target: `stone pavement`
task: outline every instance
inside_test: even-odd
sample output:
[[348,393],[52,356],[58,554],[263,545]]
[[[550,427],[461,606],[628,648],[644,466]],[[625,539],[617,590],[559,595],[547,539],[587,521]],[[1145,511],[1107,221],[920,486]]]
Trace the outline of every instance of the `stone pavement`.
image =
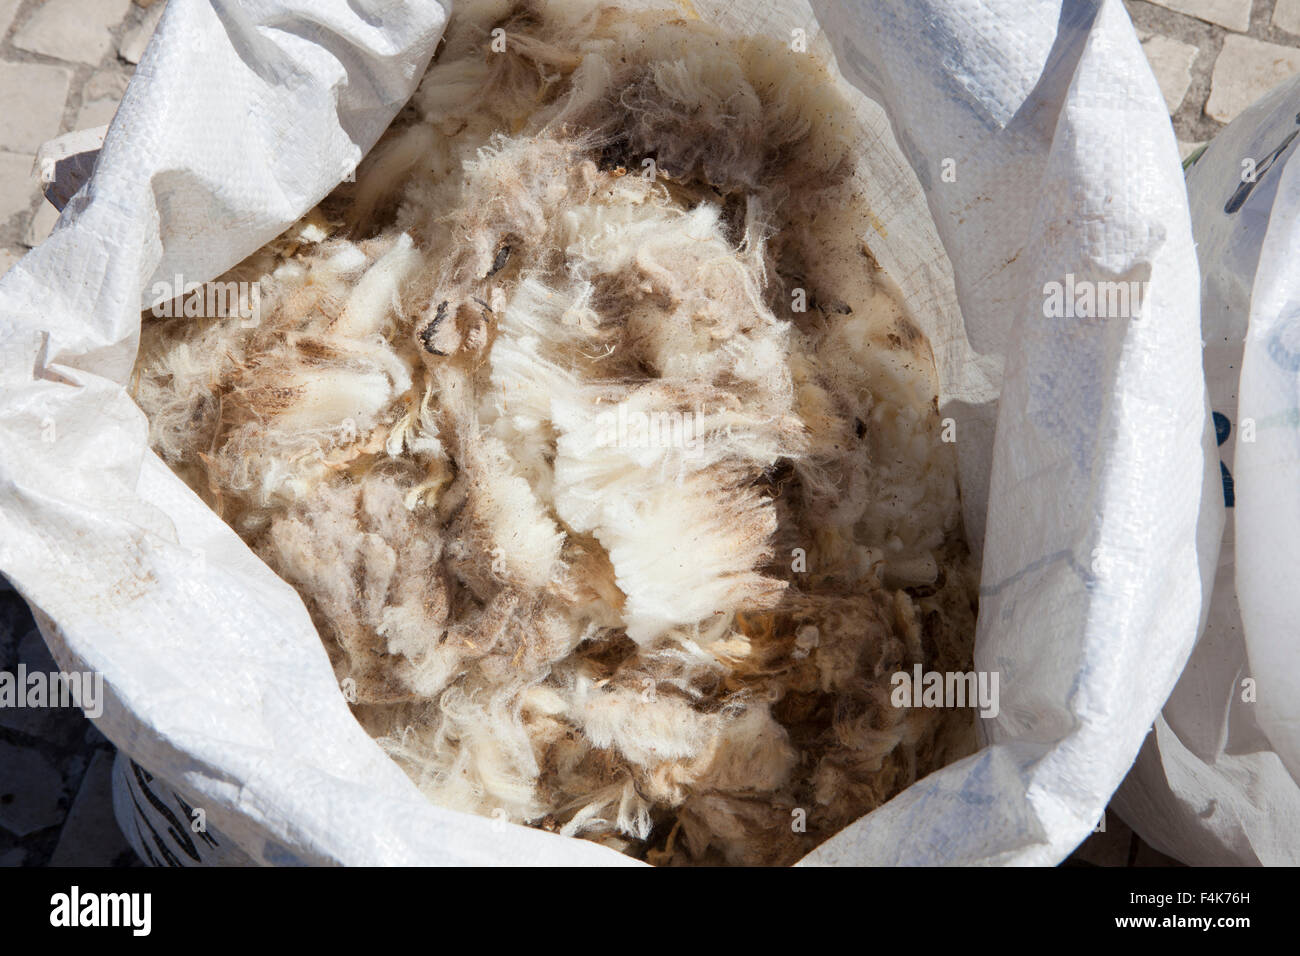
[[1227,123],[1275,85],[1300,72],[1300,0],[1124,0],[1161,87],[1184,155],[1210,139]]
[[48,235],[58,215],[40,194],[33,166],[36,150],[43,142],[63,132],[109,123],[165,4],[157,0],[0,0],[0,273]]
[[[112,812],[110,779],[115,749],[76,708],[4,707],[0,709],[0,867],[25,865],[86,866],[137,865],[137,860],[117,826]],[[22,599],[0,577],[0,670],[12,675],[54,672],[57,668]]]
[[[0,0],[0,274],[48,235],[58,216],[40,194],[32,166],[38,146],[60,133],[109,123],[163,9],[165,0]],[[1300,0],[1124,0],[1166,99],[1183,154],[1187,155],[1271,87],[1300,71]],[[76,862],[108,864],[134,859],[113,824],[106,794],[112,747],[79,714],[0,711],[0,866]],[[0,669],[13,669],[21,659],[31,669],[52,667],[39,636],[15,593],[0,589]],[[1087,865],[1137,865],[1166,863],[1111,814],[1105,831],[1087,841],[1070,861]]]

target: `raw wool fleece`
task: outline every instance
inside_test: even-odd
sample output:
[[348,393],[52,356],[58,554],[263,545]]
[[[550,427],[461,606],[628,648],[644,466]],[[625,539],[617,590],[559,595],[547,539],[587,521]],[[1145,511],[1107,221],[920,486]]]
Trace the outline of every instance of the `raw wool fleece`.
[[929,348],[857,236],[852,172],[855,121],[822,60],[769,39],[730,36],[677,12],[558,2],[460,4],[419,92],[357,174],[294,228],[223,278],[260,283],[260,321],[216,317],[146,321],[135,387],[156,449],[307,602],[341,678],[355,681],[357,717],[436,803],[603,842],[656,863],[789,863],[917,779],[975,748],[972,711],[895,708],[889,699],[894,672],[971,668],[975,574],[961,535],[954,455],[941,438]]

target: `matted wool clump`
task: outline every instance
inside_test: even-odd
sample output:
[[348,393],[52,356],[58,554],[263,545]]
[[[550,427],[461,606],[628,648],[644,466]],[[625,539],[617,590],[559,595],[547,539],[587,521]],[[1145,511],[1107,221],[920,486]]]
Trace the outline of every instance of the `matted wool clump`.
[[357,173],[300,223],[223,278],[259,283],[260,318],[148,319],[134,385],[156,449],[306,601],[341,679],[355,683],[357,718],[435,803],[599,841],[656,863],[791,863],[922,776],[975,749],[972,711],[893,707],[890,678],[898,671],[971,669],[975,576],[961,532],[954,454],[941,439],[929,348],[854,229],[868,212],[854,190],[855,115],[822,59],[771,39],[735,36],[668,11],[538,2],[459,4],[419,91]]

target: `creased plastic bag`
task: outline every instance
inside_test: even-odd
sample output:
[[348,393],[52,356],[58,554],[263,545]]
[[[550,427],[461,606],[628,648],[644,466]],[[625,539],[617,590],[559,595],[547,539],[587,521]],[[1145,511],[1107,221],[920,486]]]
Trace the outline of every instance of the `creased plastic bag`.
[[[1214,567],[1223,505],[1202,486],[1219,479],[1201,364],[1196,265],[1178,155],[1163,101],[1120,2],[885,0],[873,3],[702,3],[673,7],[743,30],[830,43],[846,77],[874,99],[858,172],[877,221],[865,242],[899,285],[936,351],[943,414],[955,419],[967,534],[984,561],[976,667],[1000,673],[1000,715],[984,723],[985,749],[925,779],[811,853],[807,863],[1056,863],[1088,834],[1136,753],[1193,646]],[[628,863],[613,850],[431,806],[353,721],[301,601],[146,448],[146,421],[122,389],[134,357],[142,295],[156,280],[212,278],[280,232],[352,170],[419,81],[445,19],[436,2],[172,0],[104,143],[91,182],[74,197],[53,235],[0,281],[0,331],[6,343],[0,392],[0,568],[31,603],[61,667],[102,671],[108,698],[99,728],[249,858],[262,863]],[[1083,321],[1044,317],[1045,283],[1071,280],[1148,282],[1139,316]]]

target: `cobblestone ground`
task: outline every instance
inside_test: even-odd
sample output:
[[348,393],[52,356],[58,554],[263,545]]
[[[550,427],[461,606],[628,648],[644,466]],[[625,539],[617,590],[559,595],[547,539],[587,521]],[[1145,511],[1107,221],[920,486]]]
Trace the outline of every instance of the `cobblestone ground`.
[[[164,8],[164,0],[0,0],[0,274],[50,233],[58,214],[41,196],[32,167],[40,143],[64,132],[108,124]],[[1124,0],[1166,99],[1182,152],[1186,156],[1271,87],[1300,71],[1300,0]],[[112,820],[108,781],[114,749],[77,711],[0,710],[0,866],[57,864],[130,865],[135,860]],[[20,598],[0,581],[0,670],[51,670],[54,666]],[[1077,865],[1159,865],[1170,861],[1148,847],[1110,813],[1104,831],[1087,840],[1069,861]]]

